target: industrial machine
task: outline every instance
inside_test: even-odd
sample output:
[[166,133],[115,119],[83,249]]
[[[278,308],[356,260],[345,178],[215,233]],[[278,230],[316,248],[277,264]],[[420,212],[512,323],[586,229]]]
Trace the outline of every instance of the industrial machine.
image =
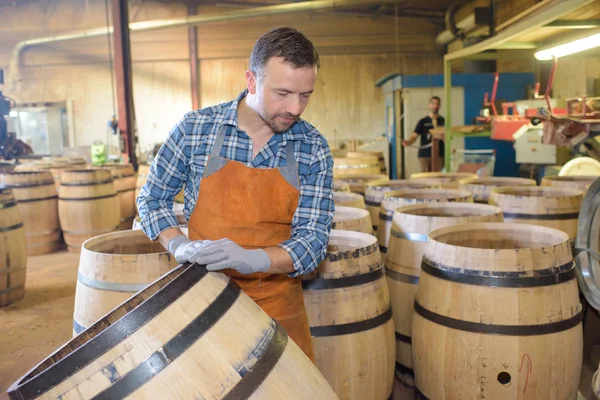
[[[4,96],[0,90],[0,159],[5,159],[9,160],[34,153],[33,152],[32,148],[27,144],[16,138],[16,134],[7,117],[10,113],[12,99]],[[0,84],[4,84],[3,70],[0,68]]]

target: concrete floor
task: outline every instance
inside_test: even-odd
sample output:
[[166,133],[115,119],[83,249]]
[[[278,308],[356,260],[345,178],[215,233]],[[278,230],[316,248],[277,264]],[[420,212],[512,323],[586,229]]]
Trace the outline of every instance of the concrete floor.
[[[24,299],[0,309],[0,400],[8,400],[6,391],[10,385],[72,337],[72,320],[79,254],[60,252],[49,255],[29,257],[27,270],[26,293]],[[580,388],[581,393],[588,396],[590,381],[598,361],[588,361],[584,363]],[[396,381],[392,400],[413,400],[415,395],[409,390]],[[592,335],[597,336],[597,326],[590,324],[586,330],[586,340]],[[592,346],[587,345],[585,353],[587,358],[594,352],[594,359],[600,358],[599,351],[590,351]],[[579,399],[593,399],[580,394]]]

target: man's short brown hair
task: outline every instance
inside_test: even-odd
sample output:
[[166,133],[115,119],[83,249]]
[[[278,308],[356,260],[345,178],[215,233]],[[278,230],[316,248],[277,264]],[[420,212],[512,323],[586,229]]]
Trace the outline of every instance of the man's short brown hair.
[[271,30],[260,37],[253,48],[250,58],[250,70],[259,78],[262,74],[262,70],[270,58],[275,57],[280,57],[295,68],[301,68],[317,66],[319,69],[320,63],[318,53],[310,40],[299,31],[294,28],[288,27],[279,27]]

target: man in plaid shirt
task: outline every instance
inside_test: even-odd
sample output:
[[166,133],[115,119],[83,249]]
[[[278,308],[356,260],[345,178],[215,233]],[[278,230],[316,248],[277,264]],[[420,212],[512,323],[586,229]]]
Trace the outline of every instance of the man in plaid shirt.
[[[233,101],[187,113],[173,129],[152,164],[148,178],[137,200],[143,230],[150,239],[160,241],[180,263],[195,262],[206,265],[208,270],[222,272],[231,277],[264,311],[281,324],[296,343],[314,361],[309,328],[304,306],[300,275],[313,271],[325,257],[334,209],[333,198],[333,161],[326,139],[311,125],[300,118],[314,90],[319,62],[318,55],[313,45],[303,34],[292,28],[278,28],[265,33],[257,42],[251,54],[249,70],[245,74],[247,88]],[[189,238],[182,234],[172,209],[174,197],[185,183],[185,215],[188,222]]]

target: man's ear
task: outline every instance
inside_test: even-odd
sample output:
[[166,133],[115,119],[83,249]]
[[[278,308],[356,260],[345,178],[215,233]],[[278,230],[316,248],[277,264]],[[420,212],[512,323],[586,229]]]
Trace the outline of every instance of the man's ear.
[[246,70],[245,75],[247,86],[248,92],[251,94],[256,94],[256,90],[257,78],[255,74],[251,71],[250,70]]

